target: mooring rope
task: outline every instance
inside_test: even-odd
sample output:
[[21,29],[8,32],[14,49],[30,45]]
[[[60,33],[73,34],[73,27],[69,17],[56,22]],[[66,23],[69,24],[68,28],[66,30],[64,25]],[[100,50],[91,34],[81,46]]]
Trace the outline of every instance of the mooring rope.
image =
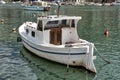
[[110,61],[106,60],[100,53],[94,45],[94,47],[100,57],[106,62],[110,63]]

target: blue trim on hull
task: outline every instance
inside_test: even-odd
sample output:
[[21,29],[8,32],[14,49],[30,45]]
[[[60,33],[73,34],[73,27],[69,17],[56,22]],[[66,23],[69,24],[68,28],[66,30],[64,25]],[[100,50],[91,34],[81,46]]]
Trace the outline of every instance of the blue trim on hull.
[[53,54],[66,55],[70,55],[68,54],[73,55],[82,55],[87,53],[66,53],[54,52],[47,51],[36,48],[27,43],[26,41],[22,40],[24,42],[30,47],[38,51],[48,53]]

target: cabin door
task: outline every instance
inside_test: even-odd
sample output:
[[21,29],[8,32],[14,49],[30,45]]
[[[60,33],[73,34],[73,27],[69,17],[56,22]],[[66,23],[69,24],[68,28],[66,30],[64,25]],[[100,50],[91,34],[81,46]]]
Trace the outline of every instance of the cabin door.
[[60,45],[61,43],[62,37],[61,33],[62,34],[61,28],[52,28],[50,31],[50,42],[51,44]]

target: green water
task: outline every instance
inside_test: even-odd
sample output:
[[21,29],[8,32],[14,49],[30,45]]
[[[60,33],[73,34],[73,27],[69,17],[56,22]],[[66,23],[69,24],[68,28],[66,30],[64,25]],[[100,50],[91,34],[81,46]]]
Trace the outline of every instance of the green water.
[[[40,15],[51,14],[56,14],[56,7],[52,7],[50,11],[49,12],[31,11],[27,11],[23,10],[21,6],[16,4],[9,4],[5,5],[0,5],[0,19],[4,18],[5,22],[4,23],[0,23],[0,80],[120,80],[120,8],[118,5],[117,7],[113,6],[62,6],[61,8],[61,12],[59,12],[63,15],[69,15],[82,16],[82,20],[79,21],[78,28],[78,33],[80,37],[94,43],[97,49],[100,53],[105,58],[111,62],[110,64],[107,63],[98,56],[97,51],[94,52],[94,55],[98,57],[94,61],[97,70],[97,74],[93,74],[93,73],[86,70],[85,68],[81,67],[69,67],[68,72],[67,70],[67,66],[46,60],[39,57],[30,52],[24,48],[21,42],[17,42],[17,37],[20,35],[17,33],[12,33],[11,30],[20,26],[23,22],[28,21],[32,21],[36,22],[36,18]],[[107,27],[109,32],[108,38],[104,36],[104,31]]]

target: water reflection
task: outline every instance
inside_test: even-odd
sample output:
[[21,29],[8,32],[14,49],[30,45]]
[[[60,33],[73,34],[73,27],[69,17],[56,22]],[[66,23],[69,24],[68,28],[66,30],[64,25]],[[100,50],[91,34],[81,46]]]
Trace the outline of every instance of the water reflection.
[[36,74],[40,80],[42,79],[44,80],[48,79],[46,80],[93,80],[94,76],[95,78],[95,74],[92,74],[94,73],[88,71],[81,67],[70,67],[67,73],[67,66],[62,64],[57,63],[41,58],[35,55],[31,52],[29,51],[24,47],[22,47],[20,51],[21,51],[21,55],[22,54],[24,59],[26,59],[26,61],[30,62],[28,63],[29,65],[33,70]]

